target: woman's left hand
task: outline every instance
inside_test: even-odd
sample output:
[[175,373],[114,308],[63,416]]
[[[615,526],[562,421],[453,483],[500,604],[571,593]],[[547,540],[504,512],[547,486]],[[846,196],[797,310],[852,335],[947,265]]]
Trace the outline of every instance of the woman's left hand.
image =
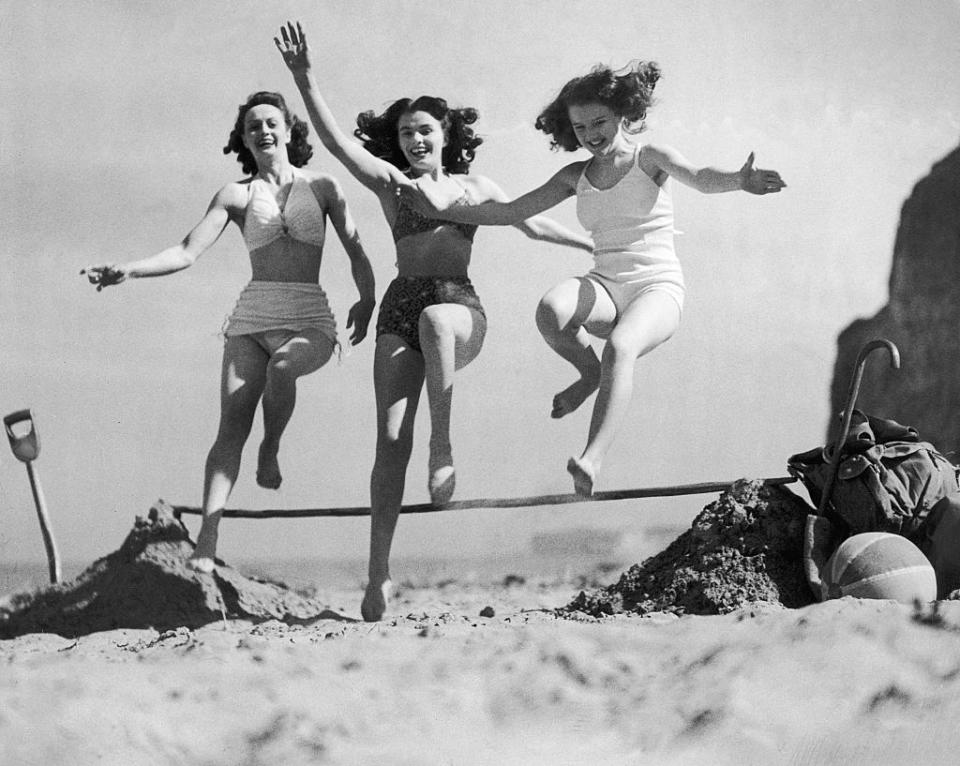
[[745,163],[739,171],[742,189],[750,193],[760,195],[779,192],[786,185],[777,171],[754,168],[753,163],[756,156],[751,152]]
[[346,325],[348,329],[352,327],[353,331],[350,335],[350,339],[351,345],[358,345],[366,336],[368,331],[368,327],[375,306],[375,302],[371,300],[360,300],[352,306],[348,313],[347,323]]

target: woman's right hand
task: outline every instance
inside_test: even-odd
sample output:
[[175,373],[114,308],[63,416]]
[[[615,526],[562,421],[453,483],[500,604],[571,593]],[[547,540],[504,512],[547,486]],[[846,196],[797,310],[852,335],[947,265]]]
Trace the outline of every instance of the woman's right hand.
[[112,285],[119,284],[127,279],[128,273],[123,266],[114,264],[106,265],[90,266],[80,270],[80,275],[86,275],[90,283],[96,285],[98,293],[104,288]]
[[293,73],[304,72],[311,68],[308,45],[300,23],[287,22],[286,26],[280,28],[280,37],[274,37],[274,41],[283,58],[284,62]]

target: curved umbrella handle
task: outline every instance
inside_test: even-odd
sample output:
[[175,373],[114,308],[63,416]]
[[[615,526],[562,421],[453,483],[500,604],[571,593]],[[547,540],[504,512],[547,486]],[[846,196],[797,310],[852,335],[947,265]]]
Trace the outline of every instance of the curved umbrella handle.
[[883,347],[889,352],[891,369],[900,369],[900,354],[898,348],[892,341],[885,339],[878,339],[869,342],[863,346],[857,357],[855,371],[848,392],[841,428],[834,443],[830,456],[830,466],[818,509],[818,515],[824,515],[830,500],[835,482],[840,460],[842,448],[847,438],[857,399],[867,357],[874,351]]

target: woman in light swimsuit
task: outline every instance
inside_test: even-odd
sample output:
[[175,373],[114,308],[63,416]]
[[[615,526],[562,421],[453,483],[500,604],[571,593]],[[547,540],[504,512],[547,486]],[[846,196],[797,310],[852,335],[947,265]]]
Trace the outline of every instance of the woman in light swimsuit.
[[[599,66],[586,75],[569,81],[536,120],[536,128],[552,137],[552,148],[574,151],[583,146],[592,158],[567,165],[541,186],[510,202],[491,202],[468,208],[453,205],[449,191],[428,179],[417,179],[417,189],[403,189],[404,198],[424,213],[463,223],[505,226],[540,213],[576,194],[578,219],[593,237],[595,266],[585,277],[568,279],[546,293],[537,307],[536,322],[548,346],[576,368],[580,378],[553,398],[552,418],[560,418],[576,410],[593,392],[597,391],[586,447],[579,457],[571,457],[566,465],[578,494],[589,496],[606,453],[632,398],[635,361],[671,337],[679,325],[685,290],[681,268],[675,254],[672,198],[668,182],[671,176],[704,194],[740,190],[756,194],[779,192],[785,185],[776,171],[754,169],[752,152],[738,172],[695,166],[670,146],[638,145],[631,137],[644,129],[645,118],[660,71],[654,62],[633,62],[621,71]],[[589,334],[606,340],[600,359],[590,345]]]
[[[403,495],[406,471],[413,443],[413,425],[421,391],[425,382],[431,421],[427,486],[434,504],[446,503],[454,493],[455,477],[449,431],[454,373],[479,355],[486,329],[486,316],[467,275],[475,228],[421,216],[399,199],[399,187],[411,183],[410,178],[430,177],[460,205],[469,206],[491,199],[507,199],[503,192],[490,179],[466,175],[480,141],[470,126],[477,117],[474,109],[451,109],[443,99],[425,96],[397,101],[380,116],[368,111],[357,118],[359,144],[344,134],[321,96],[311,68],[309,52],[299,24],[283,28],[275,41],[303,97],[314,126],[326,148],[365,186],[377,196],[396,243],[398,275],[383,296],[377,324],[374,381],[377,409],[377,449],[371,477],[371,528],[369,578],[361,609],[364,619],[380,620],[390,595],[389,553]],[[515,226],[532,238],[590,250],[590,241],[548,220],[516,220]]]
[[280,438],[294,410],[297,378],[317,370],[330,359],[337,345],[336,322],[318,281],[325,235],[325,218],[331,221],[349,258],[360,299],[348,312],[347,327],[352,327],[351,342],[357,345],[365,336],[375,303],[374,275],[338,182],[330,175],[301,169],[312,155],[306,124],[290,113],[280,93],[257,92],[242,105],[224,153],[236,152],[248,179],[228,184],[218,191],[202,219],[179,244],[150,257],[128,263],[92,266],[82,270],[98,290],[134,278],[162,276],[185,269],[216,242],[231,220],[239,226],[250,254],[252,278],[241,294],[225,330],[221,385],[221,413],[217,436],[206,461],[203,498],[203,520],[190,566],[203,572],[214,569],[219,520],[238,475],[243,447],[249,435],[258,404],[262,399],[264,434],[258,455],[257,483],[266,488],[278,489],[282,480],[277,458]]

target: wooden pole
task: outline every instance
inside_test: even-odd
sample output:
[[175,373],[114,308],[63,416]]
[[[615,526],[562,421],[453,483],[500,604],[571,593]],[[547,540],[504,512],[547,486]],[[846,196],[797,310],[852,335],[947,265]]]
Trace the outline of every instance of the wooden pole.
[[[727,490],[736,482],[730,481],[598,492],[589,497],[572,494],[560,494],[498,499],[484,498],[450,502],[442,505],[427,503],[401,506],[401,513],[425,513],[483,508],[512,508],[645,498],[715,493]],[[315,509],[261,510],[225,509],[221,515],[225,518],[249,518],[253,519],[370,516],[369,506]],[[201,515],[203,511],[198,507],[174,505],[173,512],[176,517],[186,514]],[[762,480],[768,486],[784,485],[797,481],[796,477],[776,477]]]

